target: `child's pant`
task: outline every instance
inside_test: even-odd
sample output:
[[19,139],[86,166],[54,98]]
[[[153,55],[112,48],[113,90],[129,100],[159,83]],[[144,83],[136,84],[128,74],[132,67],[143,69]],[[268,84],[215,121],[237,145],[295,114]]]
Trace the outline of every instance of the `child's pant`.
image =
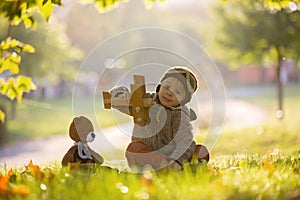
[[[126,150],[125,156],[126,156],[128,164],[130,168],[137,167],[143,167],[148,164],[149,166],[150,164],[152,168],[157,169],[164,167],[166,167],[168,163],[167,157],[165,155],[153,150],[147,146],[144,142],[140,141],[134,141],[129,144]],[[209,161],[209,153],[207,149],[204,145],[197,145],[195,149],[195,151],[193,157],[196,157],[198,160],[198,162],[202,162],[203,160],[207,162]],[[191,158],[187,161],[191,162],[193,158]]]

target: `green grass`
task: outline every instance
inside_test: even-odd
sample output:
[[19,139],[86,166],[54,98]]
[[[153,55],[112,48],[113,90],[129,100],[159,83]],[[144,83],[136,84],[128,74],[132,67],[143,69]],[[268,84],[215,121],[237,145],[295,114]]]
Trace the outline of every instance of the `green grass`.
[[[264,155],[274,151],[279,151],[285,153],[287,153],[299,150],[300,140],[300,85],[288,85],[285,87],[284,110],[285,111],[284,118],[280,120],[276,118],[277,99],[276,98],[276,88],[273,86],[266,86],[258,88],[256,87],[248,87],[247,90],[255,90],[255,93],[253,92],[246,96],[239,97],[240,99],[259,106],[267,112],[267,120],[260,125],[248,127],[237,128],[225,127],[218,141],[212,151],[212,156],[214,157],[222,155],[247,154],[257,154]],[[198,141],[202,141],[199,137]]]
[[[42,167],[31,166],[21,169],[14,169],[9,181],[8,186],[5,190],[0,191],[0,197],[9,197],[9,199],[219,199],[298,199],[300,196],[300,152],[295,152],[288,155],[276,154],[265,156],[254,155],[248,156],[233,156],[219,157],[215,159],[207,166],[202,166],[194,168],[185,165],[185,170],[181,171],[168,171],[154,172],[147,171],[139,174],[124,172],[120,172],[102,167],[98,167],[91,170],[70,170],[70,168],[63,168],[54,164],[49,164]],[[3,176],[7,176],[9,169],[3,169],[0,173]]]

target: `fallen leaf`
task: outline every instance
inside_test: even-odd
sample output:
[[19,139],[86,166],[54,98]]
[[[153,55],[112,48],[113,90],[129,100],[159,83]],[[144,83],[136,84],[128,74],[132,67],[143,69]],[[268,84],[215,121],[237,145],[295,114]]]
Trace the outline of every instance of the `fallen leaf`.
[[10,178],[13,174],[13,173],[12,169],[10,169],[7,174],[8,175],[2,176],[0,176],[0,190],[5,191],[7,190],[8,185]]
[[9,180],[9,177],[7,176],[0,176],[0,190],[2,191],[6,191],[7,189],[8,184]]
[[31,159],[29,163],[26,167],[25,165],[27,171],[28,170],[29,170],[31,174],[42,180],[45,176],[45,174],[43,173],[38,165],[33,164],[32,160]]
[[264,169],[265,169],[271,174],[273,174],[275,171],[275,167],[268,162],[266,160],[263,164]]
[[12,193],[15,194],[17,194],[22,196],[26,196],[30,194],[30,190],[29,187],[23,184],[17,184],[19,185],[15,185],[12,189]]

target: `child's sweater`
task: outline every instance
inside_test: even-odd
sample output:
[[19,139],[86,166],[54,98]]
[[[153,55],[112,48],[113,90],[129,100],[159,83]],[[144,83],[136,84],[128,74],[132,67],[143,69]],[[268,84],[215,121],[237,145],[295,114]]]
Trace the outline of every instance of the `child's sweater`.
[[[161,153],[165,155],[169,159],[176,160],[181,163],[185,160],[191,159],[196,148],[196,144],[193,138],[192,127],[190,122],[194,117],[195,114],[190,111],[187,106],[169,107],[162,106],[159,102],[156,94],[152,94],[153,100],[155,104],[150,107],[149,113],[150,123],[145,126],[140,126],[135,124],[133,130],[132,141],[142,141],[152,149]],[[114,107],[124,113],[128,114],[130,113],[128,108],[118,106]]]

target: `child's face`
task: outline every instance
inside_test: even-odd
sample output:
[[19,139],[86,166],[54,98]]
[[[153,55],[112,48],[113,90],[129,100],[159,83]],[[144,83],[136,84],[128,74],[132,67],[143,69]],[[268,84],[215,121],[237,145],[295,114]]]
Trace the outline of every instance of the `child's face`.
[[177,106],[182,102],[185,97],[186,93],[184,87],[180,81],[173,77],[169,77],[162,81],[161,86],[161,87],[158,94],[161,104],[165,106]]

